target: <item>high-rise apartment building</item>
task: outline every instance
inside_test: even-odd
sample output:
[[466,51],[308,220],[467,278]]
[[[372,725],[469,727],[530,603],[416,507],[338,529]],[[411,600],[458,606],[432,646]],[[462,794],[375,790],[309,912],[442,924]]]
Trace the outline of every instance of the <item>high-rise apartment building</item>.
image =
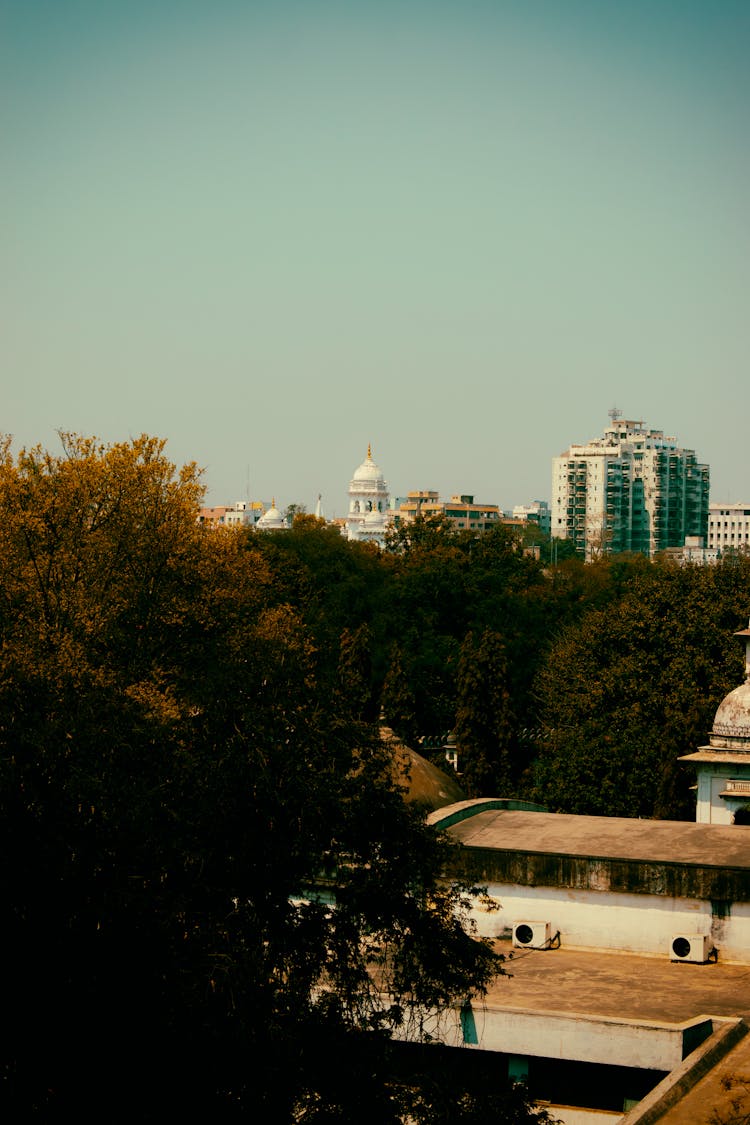
[[641,421],[622,420],[620,410],[610,410],[610,423],[603,436],[584,445],[572,445],[552,462],[552,537],[572,539],[578,553],[588,560],[603,552],[637,551],[652,557],[659,550],[683,545],[687,536],[707,536],[709,498],[709,466],[697,462],[695,451],[680,448],[675,438],[665,436],[663,431],[646,429]]

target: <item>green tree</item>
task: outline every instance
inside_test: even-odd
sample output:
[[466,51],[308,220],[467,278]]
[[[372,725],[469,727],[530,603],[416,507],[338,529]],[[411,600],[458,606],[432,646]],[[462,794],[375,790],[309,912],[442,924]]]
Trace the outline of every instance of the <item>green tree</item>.
[[414,553],[430,554],[447,546],[459,544],[464,538],[448,517],[441,515],[419,516],[413,520],[402,522],[390,529],[386,539],[387,550],[398,555],[408,556]]
[[485,630],[478,636],[468,633],[461,648],[458,677],[458,701],[455,730],[462,784],[472,796],[509,796],[513,788],[514,719],[511,705],[505,644],[502,637],[492,630]]
[[341,638],[344,633],[354,634],[362,626],[368,626],[373,679],[378,686],[385,674],[388,644],[383,631],[384,588],[388,566],[372,544],[347,541],[337,529],[310,515],[298,516],[291,530],[276,536],[246,536],[247,550],[259,553],[273,575],[273,585],[267,596],[273,603],[293,605],[301,616],[316,648],[317,674],[329,692],[337,690]]
[[284,517],[289,527],[292,527],[295,521],[299,518],[307,515],[307,509],[305,505],[300,503],[293,502],[288,505],[284,511]]
[[589,608],[580,621],[569,624],[552,647],[537,680],[541,717],[548,736],[536,767],[537,797],[550,807],[566,812],[693,819],[689,774],[676,760],[704,740],[719,702],[741,679],[740,651],[731,635],[746,618],[750,607],[748,568],[676,566],[670,563],[647,563],[625,570],[619,592],[612,593],[612,572],[608,570],[610,590],[605,606]]
[[555,566],[568,560],[576,557],[576,550],[574,542],[571,539],[548,536],[546,541],[542,546],[542,557],[545,563]]
[[413,718],[408,731],[389,704],[395,682],[391,672],[385,690],[386,711],[393,719],[394,729],[411,743],[422,734],[451,729],[455,713],[455,683],[460,642],[467,628],[467,583],[470,562],[469,541],[444,518],[419,519],[398,529],[391,545],[394,553],[387,557],[390,566],[386,575],[385,628],[393,646],[398,648],[402,680],[413,702]]
[[419,721],[417,713],[417,702],[412,679],[405,665],[404,656],[399,644],[394,644],[382,692],[382,705],[385,719],[393,729],[408,745],[415,746],[420,736]]
[[373,691],[370,629],[366,623],[353,630],[345,629],[341,635],[339,665],[339,677],[342,705],[349,709],[354,717],[360,721],[373,720],[377,717],[373,712]]

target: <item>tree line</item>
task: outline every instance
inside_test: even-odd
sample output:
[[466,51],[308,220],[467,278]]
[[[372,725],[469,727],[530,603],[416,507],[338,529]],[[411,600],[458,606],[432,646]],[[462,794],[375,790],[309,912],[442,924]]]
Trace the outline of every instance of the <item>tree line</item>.
[[383,553],[370,545],[347,541],[320,520],[298,515],[290,532],[248,537],[248,549],[261,555],[273,569],[275,596],[295,603],[313,636],[319,661],[343,705],[363,719],[375,720],[380,710],[398,735],[445,766],[443,753],[430,748],[454,731],[459,753],[460,782],[469,795],[518,797],[541,802],[554,812],[690,819],[694,818],[693,773],[676,759],[706,740],[718,702],[742,680],[743,652],[732,634],[746,624],[750,610],[750,558],[741,552],[713,566],[681,565],[667,557],[610,554],[586,565],[563,548],[551,554],[548,541],[532,554],[519,531],[501,525],[480,533],[455,529],[446,518],[427,518],[395,529]]

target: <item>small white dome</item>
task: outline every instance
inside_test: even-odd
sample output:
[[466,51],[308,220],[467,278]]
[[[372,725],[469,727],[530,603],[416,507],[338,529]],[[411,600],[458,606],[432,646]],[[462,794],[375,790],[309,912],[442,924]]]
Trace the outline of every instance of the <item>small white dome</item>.
[[711,745],[727,747],[736,746],[750,749],[750,682],[746,681],[727,695],[717,709],[710,737]]
[[264,513],[257,522],[256,527],[261,530],[286,529],[288,526],[284,517],[275,504],[275,499],[269,508]]
[[742,751],[750,750],[750,628],[733,634],[745,641],[745,682],[728,694],[720,704],[716,712],[710,738],[711,747],[738,749]]
[[378,466],[373,461],[364,461],[354,472],[353,479],[357,481],[377,482],[382,477],[382,473]]
[[368,444],[368,450],[366,459],[355,471],[352,479],[352,483],[356,482],[361,483],[372,484],[379,488],[385,489],[385,483],[382,472],[378,465],[373,461],[371,453],[371,448]]

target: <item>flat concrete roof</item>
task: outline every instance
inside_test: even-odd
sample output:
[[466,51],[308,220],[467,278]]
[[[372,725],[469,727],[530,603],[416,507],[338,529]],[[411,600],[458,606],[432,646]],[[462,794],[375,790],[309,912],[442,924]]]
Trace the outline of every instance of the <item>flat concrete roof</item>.
[[680,756],[679,761],[693,762],[712,763],[719,765],[736,765],[746,767],[750,762],[750,752],[746,751],[733,750],[725,748],[705,747],[700,747],[697,751],[690,754]]
[[655,957],[561,949],[541,950],[513,950],[509,940],[498,940],[493,946],[508,957],[506,966],[511,976],[497,978],[488,992],[486,1003],[489,1008],[520,1008],[541,1013],[551,1011],[628,1020],[642,1020],[665,1024],[680,1024],[701,1015],[725,1017],[750,1016],[750,965],[716,962],[701,964],[670,961],[667,955]]
[[[662,821],[490,809],[483,811],[479,810],[445,829],[452,837],[466,847],[530,853],[586,857],[603,859],[659,863],[695,864],[702,867],[735,868],[750,868],[750,826],[700,824],[692,822]],[[440,810],[440,815],[450,815],[451,806]]]
[[[513,950],[510,941],[497,941],[494,948],[506,955],[509,977],[498,978],[490,988],[485,1002],[488,1010],[525,1011],[543,1018],[557,1014],[679,1026],[701,1016],[722,1018],[743,1017],[747,1022],[750,1011],[750,966],[717,963],[697,964],[636,955],[569,950]],[[729,1118],[733,1097],[744,1092],[750,1065],[750,1035],[746,1036],[692,1085],[677,1093],[677,1103],[647,1118],[662,1125],[693,1125],[697,1122],[708,1122],[714,1109],[723,1109]],[[633,1113],[636,1121],[640,1118],[637,1109]]]

